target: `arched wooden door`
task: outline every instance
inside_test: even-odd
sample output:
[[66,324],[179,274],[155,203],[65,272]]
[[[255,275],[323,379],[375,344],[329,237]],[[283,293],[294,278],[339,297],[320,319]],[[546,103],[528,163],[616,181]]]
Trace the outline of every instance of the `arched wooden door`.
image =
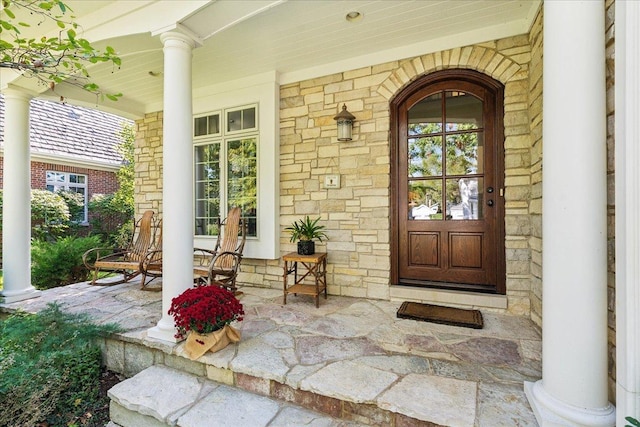
[[451,70],[435,73],[418,80],[403,90],[391,104],[392,132],[392,282],[396,284],[501,293],[505,292],[504,221],[503,98],[503,86],[489,77],[470,70]]

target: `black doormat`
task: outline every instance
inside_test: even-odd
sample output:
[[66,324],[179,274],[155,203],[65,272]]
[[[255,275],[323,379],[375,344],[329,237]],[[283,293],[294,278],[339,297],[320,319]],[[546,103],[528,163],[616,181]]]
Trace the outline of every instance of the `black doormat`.
[[471,310],[411,302],[403,302],[397,313],[398,318],[410,319],[423,321],[454,326],[465,327],[476,329],[483,329],[483,319],[480,310]]

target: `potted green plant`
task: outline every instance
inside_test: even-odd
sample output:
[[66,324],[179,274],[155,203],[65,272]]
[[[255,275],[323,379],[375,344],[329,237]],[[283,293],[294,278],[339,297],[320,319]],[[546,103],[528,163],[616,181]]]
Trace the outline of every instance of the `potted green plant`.
[[312,221],[308,215],[303,219],[297,220],[290,226],[285,228],[291,235],[290,240],[291,242],[298,241],[297,252],[301,255],[310,255],[315,253],[315,245],[314,240],[316,239],[321,242],[323,239],[328,239],[328,236],[324,233],[325,226],[318,224],[320,217],[313,220]]

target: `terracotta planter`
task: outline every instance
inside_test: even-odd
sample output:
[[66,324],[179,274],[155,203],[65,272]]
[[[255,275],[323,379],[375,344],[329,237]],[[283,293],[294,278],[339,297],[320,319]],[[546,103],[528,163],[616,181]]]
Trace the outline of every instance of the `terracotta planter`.
[[220,350],[232,343],[238,342],[240,340],[241,336],[240,332],[234,328],[228,325],[223,328],[208,334],[200,334],[191,330],[187,336],[184,348],[187,355],[191,360],[196,360],[208,351],[215,352]]

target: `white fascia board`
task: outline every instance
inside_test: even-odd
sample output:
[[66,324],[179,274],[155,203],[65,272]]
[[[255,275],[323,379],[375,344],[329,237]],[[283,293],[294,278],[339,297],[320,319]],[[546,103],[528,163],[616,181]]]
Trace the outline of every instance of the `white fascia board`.
[[[116,172],[123,165],[103,162],[75,157],[56,154],[42,153],[31,151],[30,156],[30,160],[40,162],[87,169],[111,172]],[[4,148],[0,148],[0,156],[4,157]]]

